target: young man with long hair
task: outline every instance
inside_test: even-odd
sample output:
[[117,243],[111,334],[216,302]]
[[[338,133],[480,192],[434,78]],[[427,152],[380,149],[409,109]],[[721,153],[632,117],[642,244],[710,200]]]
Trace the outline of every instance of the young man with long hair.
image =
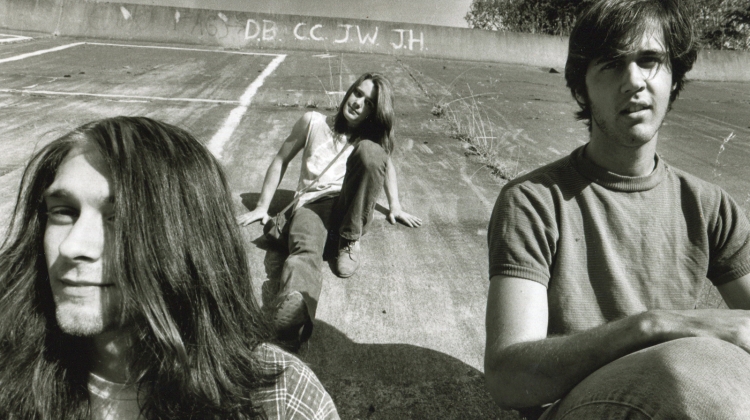
[[372,218],[379,194],[384,186],[390,209],[388,219],[392,224],[398,221],[409,227],[421,226],[421,219],[402,210],[398,196],[396,173],[390,155],[394,147],[392,129],[394,123],[393,96],[390,82],[382,75],[375,73],[364,73],[349,87],[335,115],[327,117],[317,112],[307,112],[297,122],[272,161],[266,173],[259,200],[255,209],[239,217],[238,222],[243,226],[259,220],[264,225],[269,219],[268,209],[274,194],[283,177],[289,162],[302,150],[302,168],[296,194],[297,201],[291,211],[287,232],[289,254],[282,268],[280,293],[274,304],[274,326],[280,337],[294,348],[309,338],[322,285],[322,273],[323,255],[329,231],[335,233],[338,239],[338,253],[336,263],[336,274],[341,277],[351,277],[360,265],[360,240]]
[[244,246],[237,226],[225,177],[215,158],[196,139],[182,129],[144,117],[117,117],[86,124],[45,146],[31,160],[25,172],[8,235],[0,254],[0,419],[287,419],[338,418],[333,402],[313,373],[295,357],[268,343],[271,333],[253,295]]
[[[506,184],[498,198],[489,227],[490,284],[487,308],[485,370],[488,388],[500,406],[525,410],[529,416],[543,412],[542,419],[750,419],[750,312],[750,224],[744,211],[720,188],[667,164],[655,151],[660,127],[696,58],[696,45],[688,2],[681,0],[597,0],[587,3],[570,36],[565,78],[590,130],[589,142],[564,158]],[[705,290],[706,278],[716,286],[730,309],[695,309]]]

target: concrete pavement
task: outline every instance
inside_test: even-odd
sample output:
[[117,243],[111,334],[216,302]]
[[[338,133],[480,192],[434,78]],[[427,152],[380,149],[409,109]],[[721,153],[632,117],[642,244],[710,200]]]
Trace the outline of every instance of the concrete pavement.
[[[379,71],[391,79],[395,88],[398,144],[394,154],[402,205],[426,222],[418,229],[390,225],[385,219],[387,205],[384,196],[370,231],[362,240],[364,264],[353,278],[339,279],[326,268],[315,333],[301,353],[331,392],[343,418],[456,418],[516,418],[515,413],[498,411],[483,389],[484,315],[487,286],[486,227],[495,198],[504,182],[467,152],[466,144],[451,137],[455,121],[464,121],[460,104],[475,104],[474,120],[485,126],[488,140],[512,166],[514,173],[521,173],[563,156],[586,140],[587,130],[572,118],[575,107],[561,76],[547,68],[362,54],[330,54],[307,51],[241,51],[171,44],[105,43],[90,39],[38,38],[0,44],[0,149],[0,220],[6,225],[25,161],[38,147],[84,122],[113,115],[147,115],[187,128],[213,148],[226,168],[238,212],[255,203],[267,165],[294,123],[308,109],[330,114],[348,85],[363,71]],[[668,162],[725,187],[747,210],[750,199],[748,157],[750,142],[750,84],[695,82],[689,85],[668,117],[660,139],[660,152]],[[244,229],[259,299],[275,291],[284,254],[264,247],[259,224]],[[277,195],[277,207],[289,198],[298,178],[299,158],[292,162]],[[436,103],[456,112],[437,117],[431,113]],[[705,305],[718,304],[708,290]],[[727,143],[722,142],[732,132],[736,135]]]

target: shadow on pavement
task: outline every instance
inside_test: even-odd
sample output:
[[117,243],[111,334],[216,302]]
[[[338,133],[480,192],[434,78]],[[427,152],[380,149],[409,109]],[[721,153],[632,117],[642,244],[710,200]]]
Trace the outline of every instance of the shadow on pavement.
[[[277,189],[272,200],[268,213],[270,215],[275,215],[293,200],[295,191],[282,189]],[[256,192],[246,193],[240,194],[241,202],[248,210],[254,210],[260,197],[260,193]]]
[[313,339],[301,349],[301,358],[312,367],[334,399],[342,419],[490,419],[517,420],[520,416],[514,411],[503,411],[496,406],[485,389],[483,373],[455,358],[437,351],[408,344],[365,344],[355,343],[338,330],[325,322],[316,321]]
[[[333,398],[342,419],[487,419],[516,420],[521,419],[516,412],[499,410],[486,391],[482,372],[456,358],[437,351],[409,344],[362,344],[354,342],[343,333],[325,322],[317,320],[311,340],[302,347],[299,356],[313,368]],[[266,251],[263,262],[265,279],[261,287],[261,299],[264,307],[271,304],[278,292],[282,266],[288,254],[287,250],[271,246],[262,235],[252,241],[259,248]],[[293,191],[277,190],[268,213],[275,214],[293,199]],[[260,193],[246,193],[241,195],[243,205],[249,209],[255,208]],[[378,204],[375,210],[385,214],[389,211]]]

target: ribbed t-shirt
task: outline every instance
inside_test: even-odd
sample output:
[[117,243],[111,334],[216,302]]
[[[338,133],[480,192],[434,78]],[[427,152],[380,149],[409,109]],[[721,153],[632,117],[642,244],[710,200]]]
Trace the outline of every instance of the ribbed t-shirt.
[[706,278],[718,286],[750,273],[750,225],[746,214],[728,194],[717,186],[670,166],[657,156],[654,170],[648,176],[628,177],[609,172],[585,158],[583,145],[568,156],[505,184],[496,202],[488,230],[489,276],[504,275],[536,281],[547,287],[549,311],[548,335],[566,334],[589,329],[622,317],[653,309],[694,309],[705,291]]

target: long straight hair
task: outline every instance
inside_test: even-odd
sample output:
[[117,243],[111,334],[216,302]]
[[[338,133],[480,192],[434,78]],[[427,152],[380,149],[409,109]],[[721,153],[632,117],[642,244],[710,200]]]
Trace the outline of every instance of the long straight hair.
[[[390,154],[395,146],[392,132],[395,118],[393,103],[393,92],[390,82],[382,75],[378,73],[364,73],[349,87],[337,111],[334,122],[334,130],[338,133],[349,133],[351,139],[367,139],[379,144]],[[374,108],[368,117],[353,130],[349,128],[348,122],[342,113],[348,99],[359,85],[366,80],[371,80],[375,87],[377,93],[374,103]]]
[[89,339],[68,336],[57,325],[42,245],[45,223],[43,193],[54,180],[55,173],[72,148],[88,143],[102,156],[111,181],[115,207],[112,261],[105,262],[104,275],[113,280],[123,295],[122,326],[133,334],[130,365],[141,395],[139,403],[145,418],[213,419],[226,418],[241,419],[262,417],[262,409],[253,401],[253,390],[273,383],[276,375],[263,374],[253,350],[272,335],[254,297],[245,250],[235,219],[227,181],[216,159],[194,138],[182,129],[144,117],[117,117],[87,124],[46,146],[32,158],[24,174],[8,236],[0,252],[0,366],[0,418],[35,419],[89,419],[87,382],[90,357],[83,350]]

